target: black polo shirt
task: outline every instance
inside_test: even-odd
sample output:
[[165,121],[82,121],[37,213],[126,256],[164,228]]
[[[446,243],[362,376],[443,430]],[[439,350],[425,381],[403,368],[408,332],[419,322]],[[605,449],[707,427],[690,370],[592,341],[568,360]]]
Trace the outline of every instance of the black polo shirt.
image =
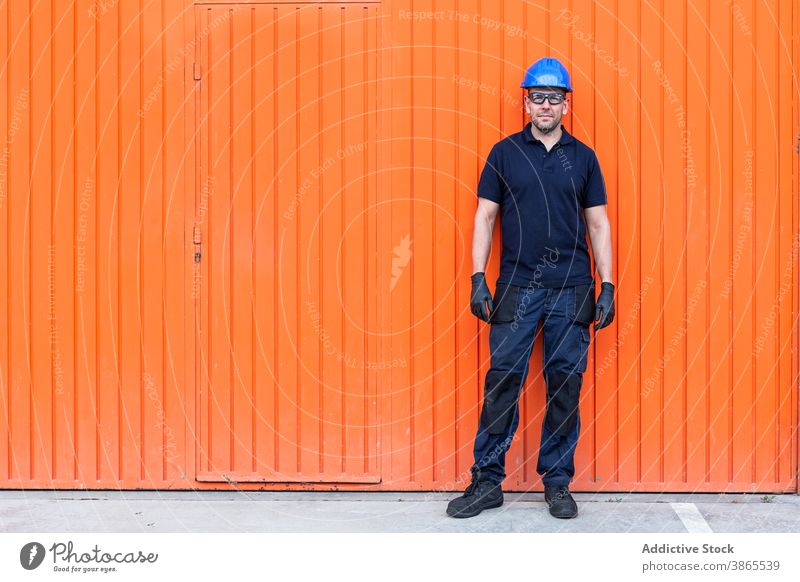
[[562,125],[562,136],[549,152],[541,141],[533,137],[529,121],[522,131],[507,136],[492,147],[479,181],[477,195],[501,204],[502,253],[498,283],[548,288],[587,284],[593,282],[582,208],[606,204],[606,192],[598,160],[593,150],[570,134]]

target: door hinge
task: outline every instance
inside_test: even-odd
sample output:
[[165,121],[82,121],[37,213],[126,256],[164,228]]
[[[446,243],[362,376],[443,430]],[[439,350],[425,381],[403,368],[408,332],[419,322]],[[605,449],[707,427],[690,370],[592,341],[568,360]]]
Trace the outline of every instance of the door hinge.
[[193,244],[195,245],[194,262],[199,263],[201,259],[202,254],[201,253],[201,230],[199,226],[195,226],[193,230]]
[[196,80],[201,80],[201,67],[199,63],[193,63],[193,79]]

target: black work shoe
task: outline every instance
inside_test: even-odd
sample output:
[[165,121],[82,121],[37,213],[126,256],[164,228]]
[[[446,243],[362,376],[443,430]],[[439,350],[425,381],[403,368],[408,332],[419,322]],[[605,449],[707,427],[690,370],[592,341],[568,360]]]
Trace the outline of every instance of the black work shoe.
[[577,505],[569,491],[568,486],[563,485],[561,486],[545,486],[545,500],[549,507],[549,512],[553,517],[566,519],[576,517],[578,510]]
[[463,495],[450,501],[447,507],[447,514],[452,517],[459,518],[466,518],[476,516],[485,509],[500,507],[503,503],[503,496],[501,485],[484,480],[473,480],[466,489]]

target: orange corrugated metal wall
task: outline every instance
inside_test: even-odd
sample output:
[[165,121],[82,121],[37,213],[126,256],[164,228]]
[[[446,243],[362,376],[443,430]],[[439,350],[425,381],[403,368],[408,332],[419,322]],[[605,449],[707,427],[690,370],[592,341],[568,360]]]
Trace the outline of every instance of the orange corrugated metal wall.
[[[0,487],[14,488],[239,488],[456,489],[467,479],[488,354],[488,329],[468,313],[471,229],[477,179],[491,144],[522,126],[519,79],[528,63],[545,54],[567,61],[575,89],[566,127],[597,151],[607,184],[618,292],[616,322],[595,337],[581,400],[582,427],[575,490],[706,491],[792,491],[796,490],[798,170],[798,6],[790,0],[704,1],[645,3],[578,0],[499,3],[473,0],[291,3],[54,0],[0,5],[0,136],[0,268],[8,281],[0,310]],[[536,340],[518,435],[507,458],[509,490],[539,488],[535,466],[543,404],[540,338]],[[497,234],[488,272],[494,281],[500,249]]]

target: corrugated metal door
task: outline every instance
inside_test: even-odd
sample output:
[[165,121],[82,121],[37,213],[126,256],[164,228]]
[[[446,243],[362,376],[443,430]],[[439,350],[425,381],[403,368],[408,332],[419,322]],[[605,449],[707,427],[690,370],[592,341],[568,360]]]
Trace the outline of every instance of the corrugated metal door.
[[376,238],[374,204],[377,57],[375,8],[365,5],[283,5],[209,6],[196,8],[200,53],[198,118],[200,175],[197,205],[195,286],[197,291],[200,343],[198,480],[214,481],[296,481],[379,482],[378,468],[376,383],[370,363],[375,361],[375,338],[366,332],[376,315],[374,251]]

